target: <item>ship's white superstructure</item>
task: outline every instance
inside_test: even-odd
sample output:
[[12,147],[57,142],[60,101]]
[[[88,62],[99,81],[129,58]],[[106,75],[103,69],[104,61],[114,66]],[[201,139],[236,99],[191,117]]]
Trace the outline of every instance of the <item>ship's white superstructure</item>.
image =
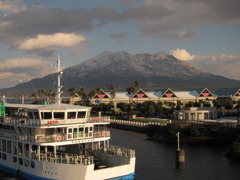
[[0,121],[0,169],[7,172],[14,174],[26,179],[39,179],[80,180],[126,179],[133,179],[135,167],[135,151],[127,148],[113,146],[109,145],[110,133],[106,126],[110,123],[110,118],[101,116],[95,117],[90,117],[90,107],[65,104],[61,104],[61,90],[60,77],[62,73],[60,69],[60,58],[58,69],[59,79],[56,103],[48,105],[18,104],[10,104],[3,102],[0,108],[3,112]]

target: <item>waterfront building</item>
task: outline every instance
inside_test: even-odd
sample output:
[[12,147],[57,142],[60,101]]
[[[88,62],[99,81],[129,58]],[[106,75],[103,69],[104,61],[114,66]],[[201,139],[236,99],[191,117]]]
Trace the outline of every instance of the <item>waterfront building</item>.
[[105,92],[105,91],[101,89],[90,99],[91,103],[96,104],[104,103],[108,103],[112,102],[115,106],[119,103],[130,103],[134,102],[138,103],[142,103],[146,101],[160,102],[171,102],[176,104],[178,100],[179,101],[184,105],[190,101],[195,102],[203,101],[212,102],[215,98],[215,96],[206,88],[184,91],[173,91],[173,90],[169,88],[165,89],[160,89],[153,91],[144,91],[143,89],[139,88],[138,90],[133,93],[123,92],[115,92],[115,93],[114,97],[112,97],[110,92]]
[[217,108],[215,107],[189,107],[189,108],[182,110],[175,110],[174,113],[174,119],[183,120],[207,120],[212,119],[210,120],[217,119]]
[[218,100],[219,105],[220,105],[224,107],[228,105],[234,105],[234,101],[235,103],[236,101],[240,100],[240,89],[238,88],[220,88],[222,89],[217,89],[215,92],[216,99]]

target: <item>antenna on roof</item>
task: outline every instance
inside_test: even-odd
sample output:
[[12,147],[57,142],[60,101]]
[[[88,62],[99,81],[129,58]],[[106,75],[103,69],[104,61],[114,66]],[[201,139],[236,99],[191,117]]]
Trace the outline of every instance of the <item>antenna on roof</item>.
[[57,91],[56,102],[57,104],[61,104],[61,93],[62,95],[61,88],[62,88],[61,83],[60,81],[63,73],[61,69],[61,63],[60,65],[61,61],[60,63],[61,59],[61,56],[58,56],[57,64],[58,64],[57,68],[58,78]]

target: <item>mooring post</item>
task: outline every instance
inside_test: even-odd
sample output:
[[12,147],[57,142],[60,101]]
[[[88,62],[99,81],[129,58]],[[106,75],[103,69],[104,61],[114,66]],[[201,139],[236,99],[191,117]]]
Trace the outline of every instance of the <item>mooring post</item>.
[[176,167],[179,168],[184,164],[185,160],[185,153],[184,149],[180,149],[180,134],[179,132],[176,134],[177,138],[177,143],[176,158]]

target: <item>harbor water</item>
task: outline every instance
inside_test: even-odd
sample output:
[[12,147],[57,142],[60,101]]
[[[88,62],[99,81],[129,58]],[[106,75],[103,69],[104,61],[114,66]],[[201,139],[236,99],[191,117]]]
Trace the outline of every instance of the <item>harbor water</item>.
[[147,140],[147,136],[144,134],[130,131],[126,131],[117,129],[111,129],[111,144],[132,148],[136,150],[136,171],[135,180],[203,180],[240,180],[240,161],[230,160],[224,156],[228,150],[228,147],[214,148],[199,145],[197,146],[184,145],[179,147],[185,149],[185,163],[183,168],[177,169],[175,163],[175,157],[177,145],[173,144],[169,145],[170,144],[156,142]]
[[[228,150],[228,147],[216,148],[209,147],[198,145],[200,146],[181,145],[180,147],[185,150],[185,157],[186,161],[184,167],[177,169],[175,166],[175,156],[177,145],[156,142],[147,140],[147,135],[141,133],[110,128],[111,132],[111,144],[122,146],[135,149],[137,158],[136,163],[136,171],[135,180],[204,180],[240,180],[240,161],[230,160],[224,156]],[[0,179],[7,180],[18,180],[18,178],[14,178],[6,175],[0,174]]]

